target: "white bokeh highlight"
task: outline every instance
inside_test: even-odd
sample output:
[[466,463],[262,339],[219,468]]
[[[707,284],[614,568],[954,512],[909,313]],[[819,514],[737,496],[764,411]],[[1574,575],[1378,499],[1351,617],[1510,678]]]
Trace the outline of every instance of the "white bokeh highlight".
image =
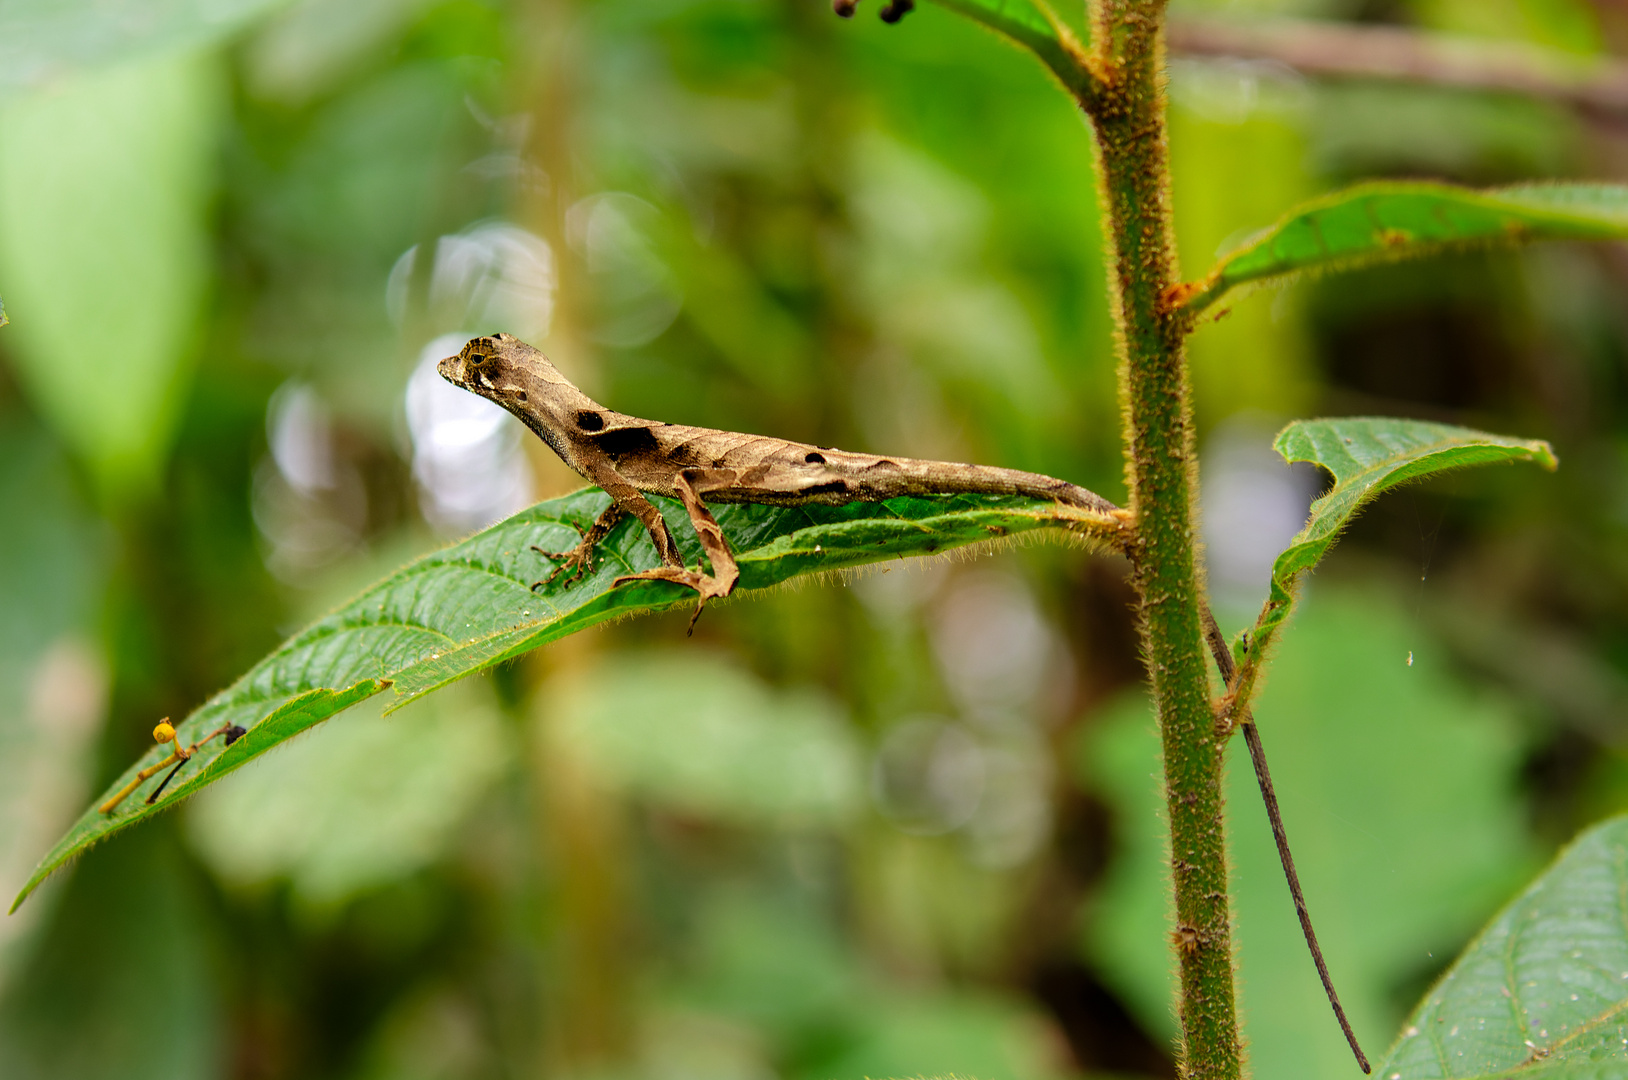
[[357,550],[362,545],[368,519],[368,496],[364,480],[353,462],[342,459],[338,451],[333,413],[316,388],[301,379],[290,379],[273,394],[267,405],[266,430],[269,454],[257,466],[253,479],[252,514],[265,543],[264,562],[274,577],[291,584],[308,584],[312,574]]
[[677,276],[658,253],[657,237],[664,225],[661,211],[645,200],[624,192],[605,192],[586,197],[569,208],[566,215],[566,240],[581,256],[592,280],[598,310],[591,333],[595,341],[617,348],[633,348],[653,341],[673,324],[682,309],[683,295]]
[[1273,562],[1306,521],[1321,475],[1312,465],[1288,465],[1271,447],[1277,425],[1261,415],[1239,414],[1220,424],[1206,442],[1202,458],[1201,508],[1209,584],[1216,607],[1231,617],[1250,619],[1267,594]]
[[425,519],[444,534],[458,534],[481,528],[524,508],[531,499],[531,476],[521,447],[522,425],[499,406],[445,381],[435,368],[440,359],[458,352],[467,338],[462,333],[444,335],[430,342],[422,351],[406,388],[406,416],[412,444],[412,466]]
[[411,307],[423,303],[433,324],[478,333],[505,331],[532,342],[548,334],[557,290],[557,274],[553,250],[545,240],[511,223],[487,220],[460,232],[437,239],[426,297],[414,298],[412,284],[419,267],[420,247],[416,245],[403,254],[392,269],[386,288],[386,307],[394,323],[407,326]]

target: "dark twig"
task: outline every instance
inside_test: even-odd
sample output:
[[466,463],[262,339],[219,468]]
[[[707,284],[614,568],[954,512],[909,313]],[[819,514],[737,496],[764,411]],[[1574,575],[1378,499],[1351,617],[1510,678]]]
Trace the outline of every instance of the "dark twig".
[[1235,20],[1183,18],[1170,21],[1167,40],[1172,54],[1273,61],[1310,76],[1398,80],[1460,89],[1510,93],[1552,101],[1604,118],[1628,120],[1628,64],[1614,60],[1591,60],[1525,44],[1478,41],[1396,27],[1282,19]]
[[[1250,712],[1246,711],[1239,719],[1271,826],[1279,857],[1305,938],[1330,1004],[1361,1069],[1366,1074],[1371,1073],[1371,1067],[1349,1022],[1335,989],[1313,927],[1294,863],[1259,733]],[[1229,647],[1207,603],[1201,608],[1206,640],[1224,681],[1230,689],[1235,673],[1235,663]]]
[[170,782],[186,763],[188,759],[178,761],[157,787],[145,800],[146,804],[151,805],[155,803]]
[[1242,722],[1243,732],[1273,832],[1281,864],[1287,880],[1303,933],[1329,1001],[1345,1036],[1363,1072],[1371,1073],[1371,1066],[1360,1046],[1337,995],[1314,931],[1289,846],[1258,730],[1251,717],[1246,715]]

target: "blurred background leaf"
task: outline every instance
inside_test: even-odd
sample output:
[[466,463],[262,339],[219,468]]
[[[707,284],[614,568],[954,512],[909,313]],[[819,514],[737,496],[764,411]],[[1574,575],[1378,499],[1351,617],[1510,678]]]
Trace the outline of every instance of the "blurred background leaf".
[[170,837],[151,835],[88,860],[66,891],[55,924],[42,935],[28,964],[21,968],[0,1012],[0,1061],[7,1076],[97,1078],[203,1078],[217,1075],[223,1055],[222,1009],[206,943],[194,930],[206,910]]
[[319,913],[371,889],[418,872],[445,856],[457,828],[512,758],[511,739],[483,688],[464,684],[409,706],[399,716],[386,720],[375,704],[320,741],[303,738],[249,774],[247,782],[211,790],[210,803],[188,817],[190,836],[212,868],[232,884],[247,887],[284,878],[301,904]]
[[[42,833],[59,831],[89,795],[87,771],[107,706],[108,666],[94,632],[98,594],[105,586],[109,535],[75,493],[70,467],[42,429],[12,415],[0,427],[0,503],[29,511],[13,515],[0,541],[0,693],[0,770],[5,771],[0,798],[0,864],[7,879],[20,880],[37,855]],[[26,941],[25,931],[44,914],[32,914],[0,924],[0,986],[7,985],[19,960],[14,947]]]
[[198,319],[208,286],[208,214],[224,85],[216,65],[202,54],[173,54],[76,78],[6,107],[0,147],[0,260],[19,320],[14,332],[16,373],[40,409],[90,467],[110,501],[152,490],[171,444],[193,364]]
[[0,12],[0,97],[16,95],[68,77],[76,70],[202,45],[231,33],[284,0],[4,0]]
[[563,715],[562,736],[603,783],[675,811],[743,825],[766,824],[781,828],[827,828],[844,824],[862,809],[863,779],[860,751],[839,707],[821,691],[777,694],[750,675],[706,655],[675,652],[620,654],[613,662],[576,675],[571,690],[551,705]]

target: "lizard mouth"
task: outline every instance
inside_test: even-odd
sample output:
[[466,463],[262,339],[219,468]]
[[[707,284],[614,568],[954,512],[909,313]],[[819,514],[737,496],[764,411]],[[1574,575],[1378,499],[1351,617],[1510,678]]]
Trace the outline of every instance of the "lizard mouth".
[[466,375],[461,355],[454,355],[441,359],[437,365],[437,371],[445,379],[455,384],[462,385],[466,384]]

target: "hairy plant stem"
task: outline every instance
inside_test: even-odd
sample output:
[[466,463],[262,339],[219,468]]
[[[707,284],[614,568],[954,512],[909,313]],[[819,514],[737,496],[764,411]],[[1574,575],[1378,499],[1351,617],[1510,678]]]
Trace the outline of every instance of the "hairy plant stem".
[[1166,305],[1165,294],[1178,280],[1169,204],[1168,153],[1162,80],[1164,4],[1158,0],[1094,0],[1092,7],[1093,68],[1106,82],[1082,103],[1093,124],[1106,204],[1112,297],[1122,353],[1120,378],[1131,505],[1138,523],[1130,552],[1144,648],[1162,735],[1176,916],[1173,942],[1180,962],[1181,1073],[1192,1080],[1236,1080],[1241,1074],[1241,1053],[1236,1021],[1222,792],[1222,743],[1216,736],[1202,638],[1199,582],[1193,533],[1193,435],[1182,326]]

